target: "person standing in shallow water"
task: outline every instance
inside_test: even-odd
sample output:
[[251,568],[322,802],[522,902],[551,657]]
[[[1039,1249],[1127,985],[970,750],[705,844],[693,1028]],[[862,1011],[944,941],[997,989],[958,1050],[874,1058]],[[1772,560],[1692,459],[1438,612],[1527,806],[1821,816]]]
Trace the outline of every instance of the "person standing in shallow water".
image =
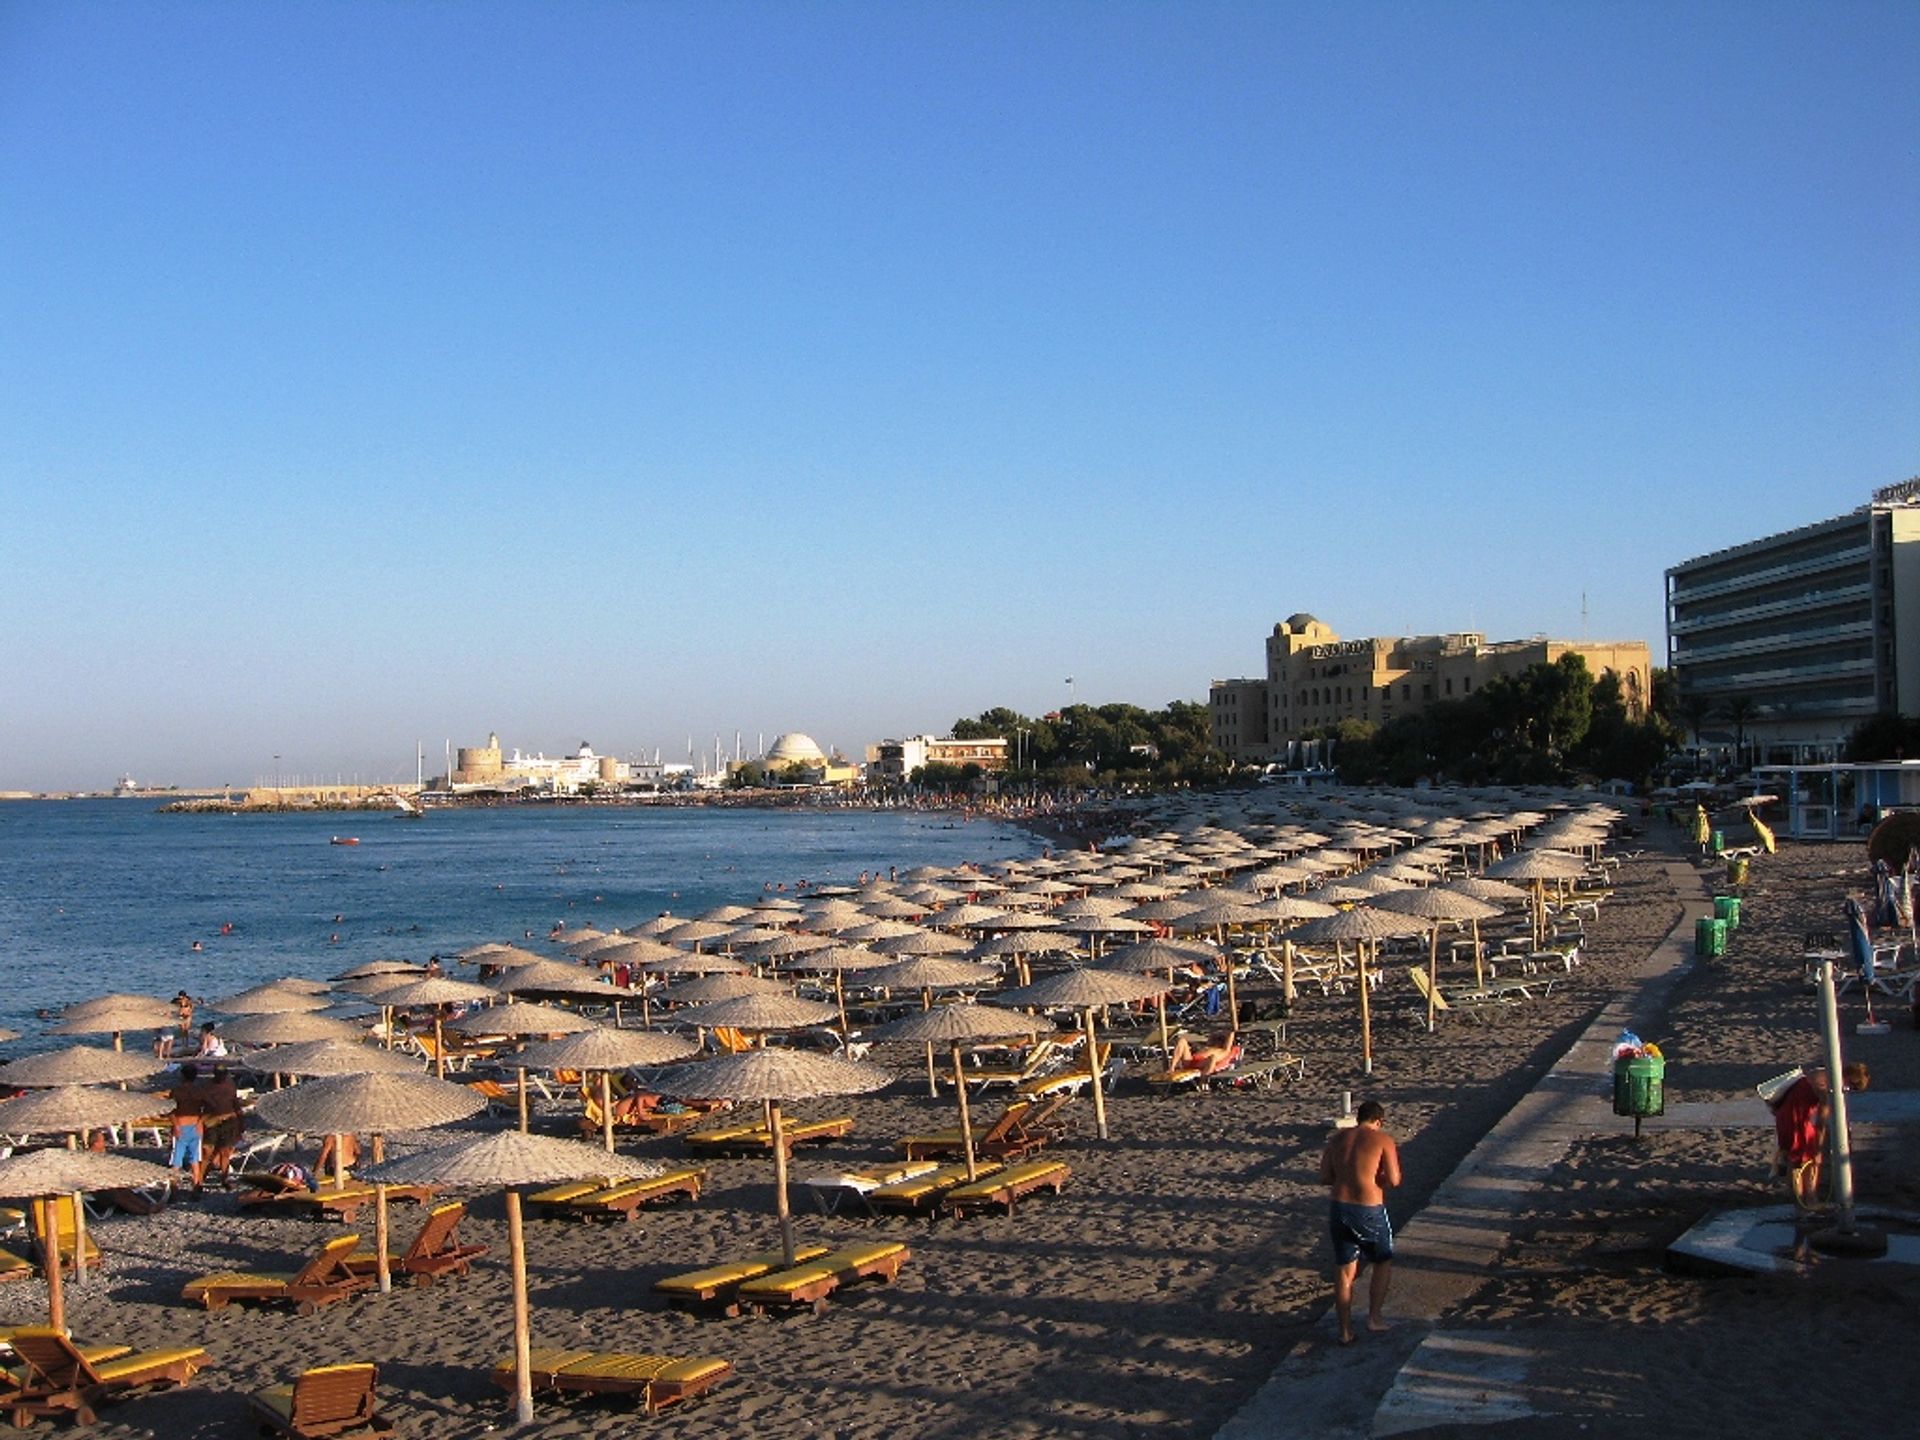
[[1330,1231],[1335,1260],[1334,1299],[1341,1345],[1351,1344],[1355,1338],[1352,1325],[1353,1294],[1362,1257],[1372,1266],[1368,1295],[1367,1330],[1377,1333],[1387,1329],[1382,1313],[1389,1287],[1394,1250],[1392,1230],[1385,1203],[1385,1189],[1397,1187],[1402,1179],[1397,1144],[1384,1130],[1384,1106],[1372,1100],[1364,1102],[1356,1113],[1357,1125],[1337,1132],[1328,1145],[1321,1162],[1320,1179],[1331,1190]]

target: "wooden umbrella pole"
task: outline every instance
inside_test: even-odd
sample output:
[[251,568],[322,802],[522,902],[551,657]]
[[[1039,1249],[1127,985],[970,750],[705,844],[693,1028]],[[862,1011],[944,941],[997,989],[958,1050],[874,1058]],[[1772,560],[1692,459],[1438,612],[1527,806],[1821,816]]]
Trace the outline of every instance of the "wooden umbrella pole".
[[768,1124],[775,1162],[776,1213],[780,1224],[782,1247],[785,1268],[791,1269],[796,1263],[796,1248],[787,1185],[788,1168],[784,1130],[779,1102],[775,1100],[767,1100]]
[[1085,1012],[1085,1025],[1097,1135],[1103,1141],[1109,1139],[1104,1090],[1099,1061],[1093,1008],[1089,1006]]
[[599,1074],[599,1094],[604,1148],[611,1154],[615,1148],[615,1129],[611,1093],[611,1072],[603,1069]]
[[435,1062],[435,1078],[445,1079],[446,1070],[443,1019],[440,1008],[436,1006],[434,1014]]
[[1234,957],[1227,935],[1227,926],[1223,925],[1220,929],[1220,945],[1226,971],[1226,997],[1229,1024],[1237,1026],[1237,996]]
[[[925,1045],[927,1074],[930,1096],[938,1097],[936,1071],[936,1065],[933,1042],[929,1041]],[[931,987],[923,987],[923,1013],[931,1011]]]
[[1484,971],[1484,955],[1478,925],[1478,918],[1471,920],[1471,927],[1476,978],[1476,988],[1485,989]]
[[512,1281],[512,1294],[516,1421],[523,1426],[532,1422],[534,1414],[532,1386],[530,1329],[524,1234],[520,1195],[510,1187],[506,1193],[506,1200]]
[[1439,930],[1439,921],[1434,920],[1430,934],[1430,956],[1426,1027],[1430,1034],[1435,1030],[1438,1000],[1437,979],[1437,965]]
[[380,1293],[390,1293],[392,1286],[388,1247],[390,1234],[387,1189],[385,1183],[375,1183],[375,1247],[377,1284]]
[[1370,1075],[1372,1071],[1372,1047],[1370,1002],[1367,965],[1367,949],[1365,940],[1357,945],[1357,958],[1360,1011],[1363,1047],[1363,1073]]
[[1289,1017],[1296,998],[1295,977],[1295,953],[1293,943],[1290,938],[1283,941],[1283,997]]
[[[75,1222],[74,1229],[74,1278],[76,1284],[82,1283],[86,1274],[86,1221],[83,1192],[76,1191],[72,1196]],[[56,1251],[58,1237],[56,1228]]]
[[347,1178],[347,1167],[345,1161],[345,1152],[344,1135],[336,1132],[331,1137],[334,1143],[333,1154],[334,1179],[336,1187],[344,1189]]
[[[1166,1010],[1166,1000],[1167,992],[1163,992],[1156,997],[1156,1004],[1161,1045],[1163,1055],[1171,1064],[1171,1044],[1169,1027]],[[1174,983],[1173,967],[1169,965],[1169,991]]]
[[961,1042],[957,1039],[952,1042],[952,1061],[958,1103],[967,1179],[969,1183],[978,1178],[975,1147],[970,1127],[969,1103],[965,1087],[961,1053]]
[[518,1128],[521,1134],[529,1133],[529,1115],[528,1076],[526,1067],[520,1065],[517,1069],[518,1083]]
[[40,1214],[42,1235],[47,1238],[44,1249],[49,1302],[49,1323],[52,1328],[66,1332],[64,1292],[62,1285],[62,1264],[59,1251],[57,1223],[52,1200],[42,1197],[31,1202]]
[[844,971],[838,967],[834,967],[834,983],[843,1045],[850,1040],[850,1025],[847,1014],[844,987]]

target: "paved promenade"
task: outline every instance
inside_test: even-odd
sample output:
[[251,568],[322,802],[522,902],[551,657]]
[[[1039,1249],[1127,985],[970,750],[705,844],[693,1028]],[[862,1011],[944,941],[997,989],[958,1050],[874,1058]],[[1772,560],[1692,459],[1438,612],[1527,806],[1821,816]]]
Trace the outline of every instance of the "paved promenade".
[[[1396,1237],[1397,1258],[1388,1314],[1393,1330],[1344,1348],[1333,1343],[1329,1310],[1326,1334],[1298,1343],[1255,1397],[1218,1432],[1218,1440],[1353,1440],[1446,1425],[1490,1423],[1546,1412],[1528,1387],[1529,1360],[1542,1341],[1536,1334],[1448,1327],[1446,1318],[1481,1287],[1510,1241],[1516,1218],[1574,1141],[1593,1132],[1630,1123],[1614,1117],[1611,1106],[1611,1055],[1621,1030],[1658,1034],[1672,989],[1690,966],[1695,920],[1712,913],[1711,899],[1695,866],[1681,862],[1666,867],[1684,916],[1633,974],[1633,984],[1606,1006],[1535,1087],[1483,1139]],[[1765,1123],[1750,1106],[1675,1105],[1668,1116],[1648,1124],[1675,1127]]]

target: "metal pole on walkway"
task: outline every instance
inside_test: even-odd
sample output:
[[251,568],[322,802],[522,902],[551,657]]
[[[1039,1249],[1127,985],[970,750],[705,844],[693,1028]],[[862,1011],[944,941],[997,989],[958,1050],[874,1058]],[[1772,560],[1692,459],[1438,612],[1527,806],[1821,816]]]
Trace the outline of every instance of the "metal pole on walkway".
[[1836,1213],[1836,1226],[1816,1232],[1810,1239],[1814,1247],[1823,1251],[1859,1255],[1883,1255],[1888,1247],[1884,1233],[1855,1225],[1850,1139],[1843,1073],[1843,1058],[1833,960],[1821,962],[1819,991],[1830,1106],[1829,1145]]

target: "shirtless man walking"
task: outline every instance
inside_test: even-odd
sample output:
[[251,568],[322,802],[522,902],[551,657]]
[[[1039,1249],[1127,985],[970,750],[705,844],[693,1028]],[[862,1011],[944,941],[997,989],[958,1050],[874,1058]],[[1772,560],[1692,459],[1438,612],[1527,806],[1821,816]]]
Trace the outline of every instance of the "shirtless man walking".
[[1396,1142],[1383,1130],[1384,1108],[1378,1101],[1365,1101],[1358,1109],[1356,1126],[1338,1131],[1329,1143],[1321,1161],[1320,1181],[1331,1188],[1330,1232],[1336,1261],[1334,1296],[1341,1345],[1353,1344],[1352,1305],[1359,1264],[1363,1256],[1372,1266],[1369,1288],[1367,1330],[1377,1333],[1388,1328],[1381,1315],[1390,1281],[1394,1241],[1385,1203],[1385,1189],[1399,1186],[1402,1178]]

